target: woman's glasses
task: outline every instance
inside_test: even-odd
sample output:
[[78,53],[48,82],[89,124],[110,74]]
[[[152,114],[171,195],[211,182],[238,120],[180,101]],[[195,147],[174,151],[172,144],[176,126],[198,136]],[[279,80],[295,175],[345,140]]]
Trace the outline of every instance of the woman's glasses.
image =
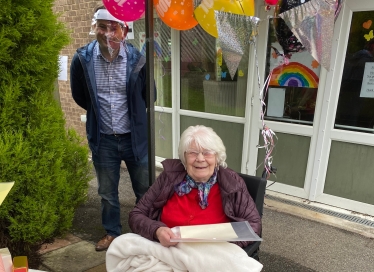
[[197,157],[200,153],[206,158],[211,158],[215,156],[216,154],[216,152],[211,150],[198,151],[196,150],[188,150],[184,153],[188,156],[186,157],[193,158],[197,158]]

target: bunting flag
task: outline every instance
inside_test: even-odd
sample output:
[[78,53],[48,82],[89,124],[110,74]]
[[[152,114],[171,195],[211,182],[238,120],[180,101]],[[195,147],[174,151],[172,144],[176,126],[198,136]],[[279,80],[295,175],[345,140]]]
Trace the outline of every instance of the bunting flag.
[[215,16],[218,34],[218,40],[220,45],[222,49],[222,54],[228,68],[232,80],[233,79],[238,68],[240,62],[247,46],[254,41],[254,37],[257,36],[257,29],[260,19],[256,17],[250,16],[241,15],[219,11],[215,10]]
[[279,15],[286,23],[293,33],[302,44],[321,65],[328,70],[330,69],[332,41],[337,0],[310,0],[310,1],[284,12]]

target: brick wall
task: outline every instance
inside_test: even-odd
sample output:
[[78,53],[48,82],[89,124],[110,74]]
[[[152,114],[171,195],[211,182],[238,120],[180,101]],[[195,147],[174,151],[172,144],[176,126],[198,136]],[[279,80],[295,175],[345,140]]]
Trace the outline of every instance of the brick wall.
[[85,124],[81,120],[81,115],[86,114],[85,110],[79,107],[72,98],[70,87],[70,64],[76,49],[86,44],[94,38],[89,35],[91,27],[91,21],[94,10],[97,6],[102,5],[102,1],[84,0],[55,0],[53,11],[60,14],[60,20],[65,23],[66,27],[71,30],[71,43],[61,51],[60,55],[68,56],[68,81],[63,81],[59,80],[58,83],[60,100],[62,109],[65,115],[67,127],[75,129],[81,136],[85,138]]

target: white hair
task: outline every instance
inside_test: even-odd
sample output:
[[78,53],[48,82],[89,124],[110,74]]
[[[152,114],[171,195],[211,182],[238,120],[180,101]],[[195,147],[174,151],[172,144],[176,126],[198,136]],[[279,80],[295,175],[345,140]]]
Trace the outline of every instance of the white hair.
[[201,125],[197,125],[195,126],[191,126],[186,129],[182,134],[180,140],[178,151],[179,159],[182,161],[183,165],[186,165],[185,153],[190,147],[193,142],[195,143],[197,147],[209,150],[216,151],[216,156],[217,164],[225,168],[227,167],[226,161],[226,149],[221,139],[212,128]]

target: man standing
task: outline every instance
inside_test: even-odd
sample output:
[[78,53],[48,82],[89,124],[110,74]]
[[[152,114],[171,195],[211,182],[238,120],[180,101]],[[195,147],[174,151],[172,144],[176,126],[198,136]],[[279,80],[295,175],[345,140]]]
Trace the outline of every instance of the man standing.
[[121,160],[125,160],[130,176],[137,203],[148,188],[148,156],[146,100],[146,82],[145,59],[135,47],[124,42],[129,27],[123,22],[112,16],[103,5],[95,10],[92,26],[97,39],[78,49],[73,58],[70,69],[70,76],[72,95],[76,103],[87,111],[86,133],[98,180],[98,192],[101,197],[102,224],[107,233],[96,245],[96,251],[106,250],[115,237],[121,235],[120,208],[118,193]]

